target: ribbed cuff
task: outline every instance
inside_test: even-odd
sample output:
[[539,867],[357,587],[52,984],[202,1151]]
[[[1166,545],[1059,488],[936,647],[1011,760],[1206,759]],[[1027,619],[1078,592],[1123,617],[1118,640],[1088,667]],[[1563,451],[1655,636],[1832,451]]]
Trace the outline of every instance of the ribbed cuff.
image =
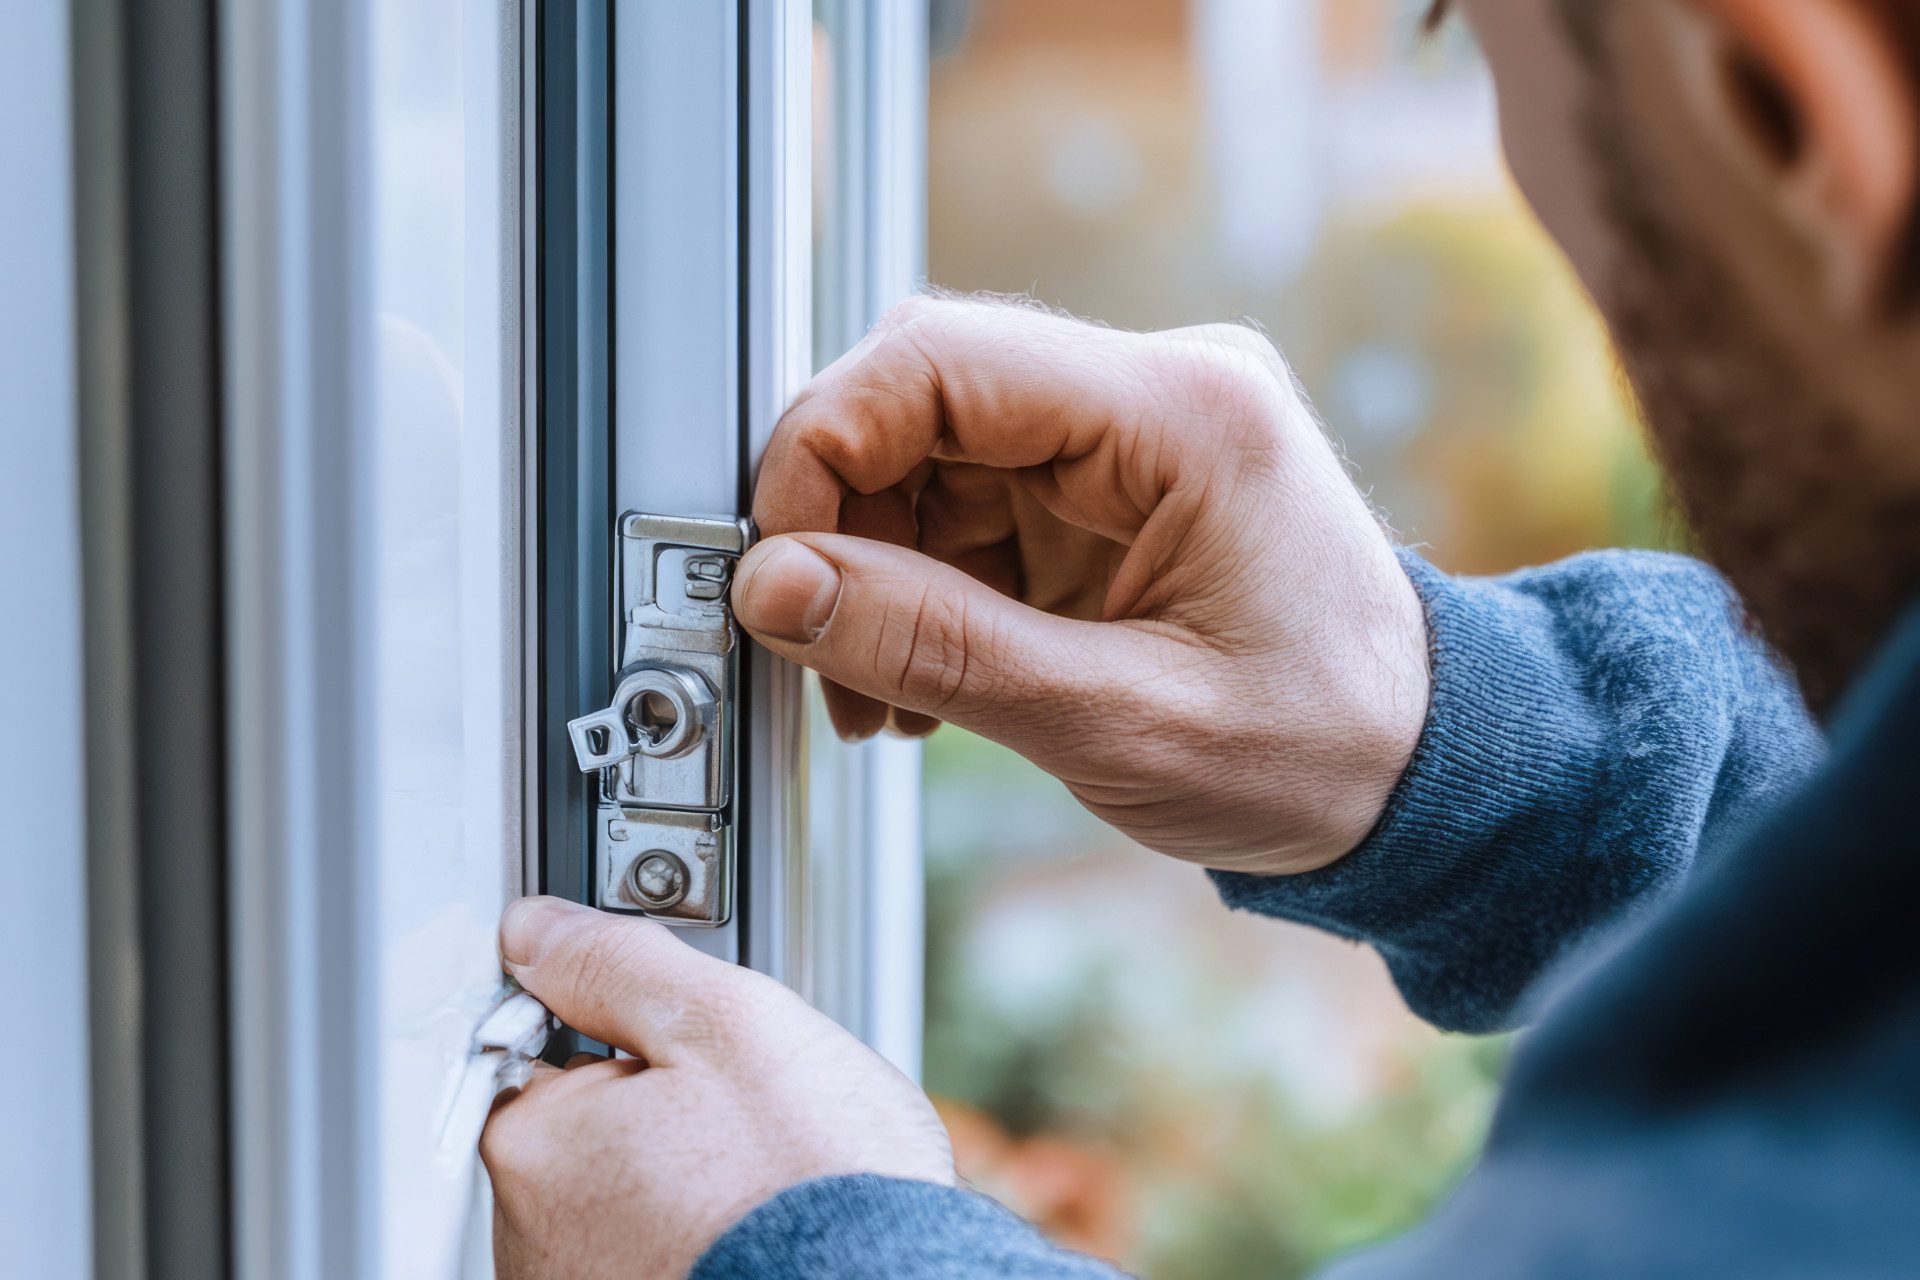
[[1487,582],[1452,579],[1410,552],[1401,551],[1402,563],[1424,604],[1428,621],[1432,678],[1428,719],[1414,753],[1373,834],[1353,853],[1321,870],[1285,878],[1214,872],[1221,896],[1232,907],[1306,923],[1374,946],[1382,953],[1411,1008],[1439,1026],[1480,1032],[1506,1026],[1521,992],[1564,940],[1577,903],[1555,902],[1572,884],[1544,894],[1542,880],[1554,871],[1531,853],[1584,846],[1603,753],[1601,726],[1581,686],[1580,671],[1557,643],[1553,612],[1540,601]]
[[774,1276],[805,1280],[920,1280],[1013,1276],[1017,1280],[1112,1280],[1118,1273],[1098,1261],[1055,1247],[1015,1214],[982,1195],[936,1184],[861,1174],[817,1179],[786,1190],[756,1208],[719,1239],[694,1266],[689,1280],[754,1280]]

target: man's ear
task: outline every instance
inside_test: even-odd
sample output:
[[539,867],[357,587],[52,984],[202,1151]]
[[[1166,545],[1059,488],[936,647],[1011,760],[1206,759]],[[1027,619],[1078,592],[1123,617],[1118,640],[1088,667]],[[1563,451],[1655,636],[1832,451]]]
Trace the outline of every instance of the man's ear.
[[1689,0],[1703,17],[1717,66],[1699,103],[1716,118],[1705,122],[1718,128],[1780,202],[1825,269],[1837,305],[1854,312],[1896,304],[1911,290],[1916,199],[1920,192],[1920,86],[1888,19],[1871,0]]

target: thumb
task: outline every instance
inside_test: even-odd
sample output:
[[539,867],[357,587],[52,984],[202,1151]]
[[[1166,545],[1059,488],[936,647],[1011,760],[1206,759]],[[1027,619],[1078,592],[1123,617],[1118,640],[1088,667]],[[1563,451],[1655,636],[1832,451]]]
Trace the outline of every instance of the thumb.
[[1097,673],[1104,669],[1093,651],[1124,639],[1119,629],[1057,618],[1011,599],[963,572],[903,547],[845,535],[810,533],[773,537],[757,545],[742,561],[732,595],[737,620],[767,648],[854,692],[903,709],[942,718],[1030,753],[1035,725],[1050,724],[1065,732],[1070,714],[1098,700]]
[[601,1041],[642,1057],[654,1065],[670,1065],[690,1028],[689,1010],[726,1008],[728,1001],[717,997],[731,991],[747,972],[693,949],[654,921],[608,914],[554,897],[529,897],[511,903],[502,917],[499,942],[504,968],[565,1024]]

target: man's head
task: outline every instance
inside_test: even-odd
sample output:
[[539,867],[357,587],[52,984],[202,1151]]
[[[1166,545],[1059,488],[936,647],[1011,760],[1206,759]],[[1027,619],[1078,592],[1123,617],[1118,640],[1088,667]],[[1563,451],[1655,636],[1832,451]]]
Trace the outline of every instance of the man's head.
[[1920,0],[1457,0],[1477,31],[1498,83],[1504,141],[1515,176],[1588,285],[1612,330],[1681,504],[1707,555],[1730,575],[1768,636],[1795,665],[1814,704],[1831,701],[1920,585]]

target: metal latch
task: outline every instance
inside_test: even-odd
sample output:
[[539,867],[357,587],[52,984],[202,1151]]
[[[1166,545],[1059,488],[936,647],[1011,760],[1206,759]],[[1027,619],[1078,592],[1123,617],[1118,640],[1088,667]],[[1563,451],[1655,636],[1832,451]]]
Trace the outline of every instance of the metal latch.
[[616,569],[620,608],[617,644],[621,662],[609,707],[571,721],[568,728],[580,769],[598,776],[594,842],[596,907],[649,914],[673,925],[718,926],[731,916],[734,861],[732,787],[735,768],[735,707],[739,680],[737,635],[727,599],[732,573],[750,538],[746,521],[627,513],[618,522]]

